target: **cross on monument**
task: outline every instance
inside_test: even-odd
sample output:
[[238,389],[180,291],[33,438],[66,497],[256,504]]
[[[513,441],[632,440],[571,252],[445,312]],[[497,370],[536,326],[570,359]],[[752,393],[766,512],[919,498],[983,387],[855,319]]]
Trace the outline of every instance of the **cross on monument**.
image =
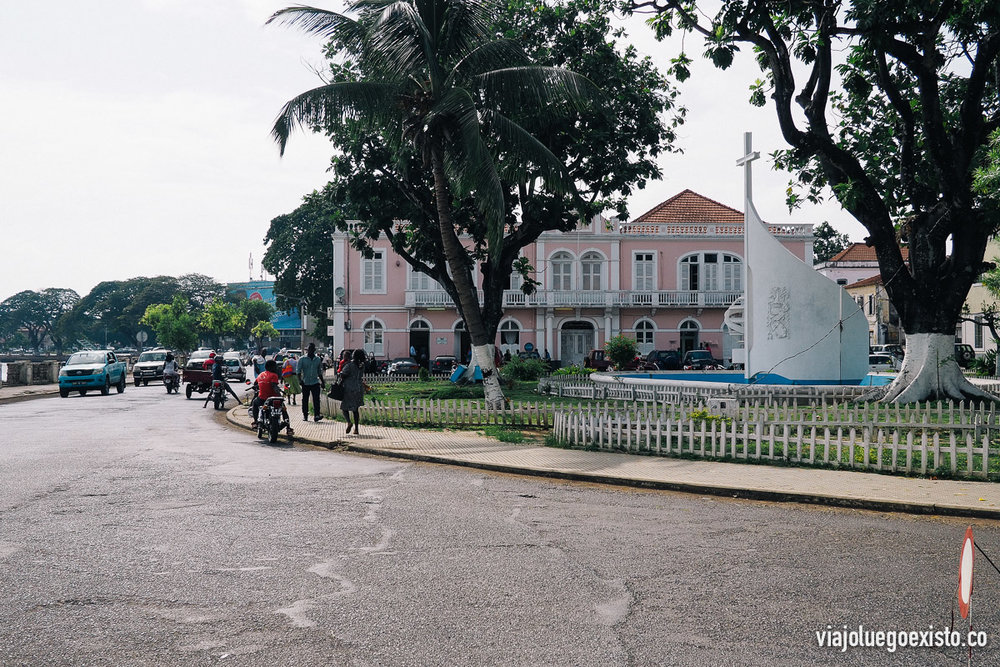
[[737,160],[737,166],[743,166],[745,171],[745,199],[747,206],[752,200],[752,162],[760,157],[759,152],[752,151],[752,132],[744,132],[744,156]]
[[753,276],[750,263],[749,238],[750,213],[752,206],[752,162],[760,157],[759,152],[752,151],[752,132],[744,132],[744,156],[737,160],[737,166],[744,166],[745,188],[744,217],[744,258],[745,274],[743,304],[744,302],[743,331],[743,336],[745,375],[749,381],[751,375],[751,369],[750,360],[753,341],[752,303],[752,292]]

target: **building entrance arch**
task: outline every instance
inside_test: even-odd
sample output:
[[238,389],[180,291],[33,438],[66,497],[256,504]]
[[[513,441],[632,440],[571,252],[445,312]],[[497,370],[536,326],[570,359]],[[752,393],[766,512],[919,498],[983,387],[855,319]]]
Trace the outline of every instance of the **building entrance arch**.
[[688,320],[681,323],[680,328],[680,352],[682,356],[689,351],[699,349],[699,340],[700,328],[697,322],[692,320]]
[[412,351],[411,356],[422,366],[427,366],[429,362],[430,328],[427,322],[422,320],[417,320],[411,323],[409,331],[409,350]]
[[590,351],[596,347],[596,330],[592,322],[580,320],[572,320],[563,323],[560,329],[560,345],[559,358],[561,365],[583,365],[584,358]]
[[454,347],[454,354],[459,364],[465,364],[469,362],[471,357],[471,337],[469,333],[466,329],[464,321],[461,321],[455,325]]

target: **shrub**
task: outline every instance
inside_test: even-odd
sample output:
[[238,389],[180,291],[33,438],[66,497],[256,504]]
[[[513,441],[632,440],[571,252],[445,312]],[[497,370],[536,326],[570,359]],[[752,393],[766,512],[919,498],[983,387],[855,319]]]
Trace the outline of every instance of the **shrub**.
[[608,340],[605,345],[605,350],[608,357],[617,369],[623,369],[629,364],[634,361],[638,354],[636,341],[623,335],[618,335]]
[[418,372],[418,379],[423,382],[427,382],[432,378],[427,368],[421,367]]
[[485,434],[502,442],[511,443],[519,443],[524,442],[525,438],[522,432],[504,426],[496,425],[489,425],[484,428]]
[[586,368],[576,365],[572,365],[567,367],[557,369],[551,374],[556,376],[575,375],[589,375],[597,370],[593,368]]
[[522,359],[515,357],[501,367],[499,372],[502,379],[506,381],[525,380],[536,380],[548,373],[548,364],[544,361],[540,359]]

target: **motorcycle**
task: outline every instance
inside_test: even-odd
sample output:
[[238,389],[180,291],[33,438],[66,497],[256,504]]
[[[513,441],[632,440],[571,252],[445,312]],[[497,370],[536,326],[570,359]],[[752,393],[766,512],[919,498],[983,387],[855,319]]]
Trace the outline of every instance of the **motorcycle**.
[[209,401],[213,403],[214,409],[219,410],[225,409],[226,393],[225,386],[221,380],[213,380],[208,396],[206,399],[205,405],[206,407]]
[[179,393],[180,376],[177,374],[164,375],[164,385],[168,394],[173,393]]
[[[287,429],[290,442],[292,440],[293,432],[284,407],[284,399],[278,395],[267,399],[260,405],[257,420],[257,437],[262,439],[266,437],[269,443],[275,443],[281,431]],[[258,385],[254,383],[250,389],[254,392],[254,401],[259,396]],[[250,414],[253,419],[252,409],[253,401],[251,401]]]

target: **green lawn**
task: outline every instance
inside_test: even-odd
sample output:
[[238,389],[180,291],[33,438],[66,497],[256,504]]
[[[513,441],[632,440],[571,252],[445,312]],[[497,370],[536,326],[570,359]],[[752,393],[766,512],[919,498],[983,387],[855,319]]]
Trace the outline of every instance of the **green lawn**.
[[[458,386],[446,380],[433,379],[428,381],[401,382],[370,385],[372,390],[365,395],[366,401],[378,401],[382,402],[405,401],[412,399],[463,399],[471,401],[484,399],[483,387],[479,384],[475,385]],[[504,396],[512,402],[528,402],[549,405],[561,405],[570,406],[588,402],[589,399],[563,398],[535,393],[538,381],[516,381],[511,384],[505,383],[503,388]]]

